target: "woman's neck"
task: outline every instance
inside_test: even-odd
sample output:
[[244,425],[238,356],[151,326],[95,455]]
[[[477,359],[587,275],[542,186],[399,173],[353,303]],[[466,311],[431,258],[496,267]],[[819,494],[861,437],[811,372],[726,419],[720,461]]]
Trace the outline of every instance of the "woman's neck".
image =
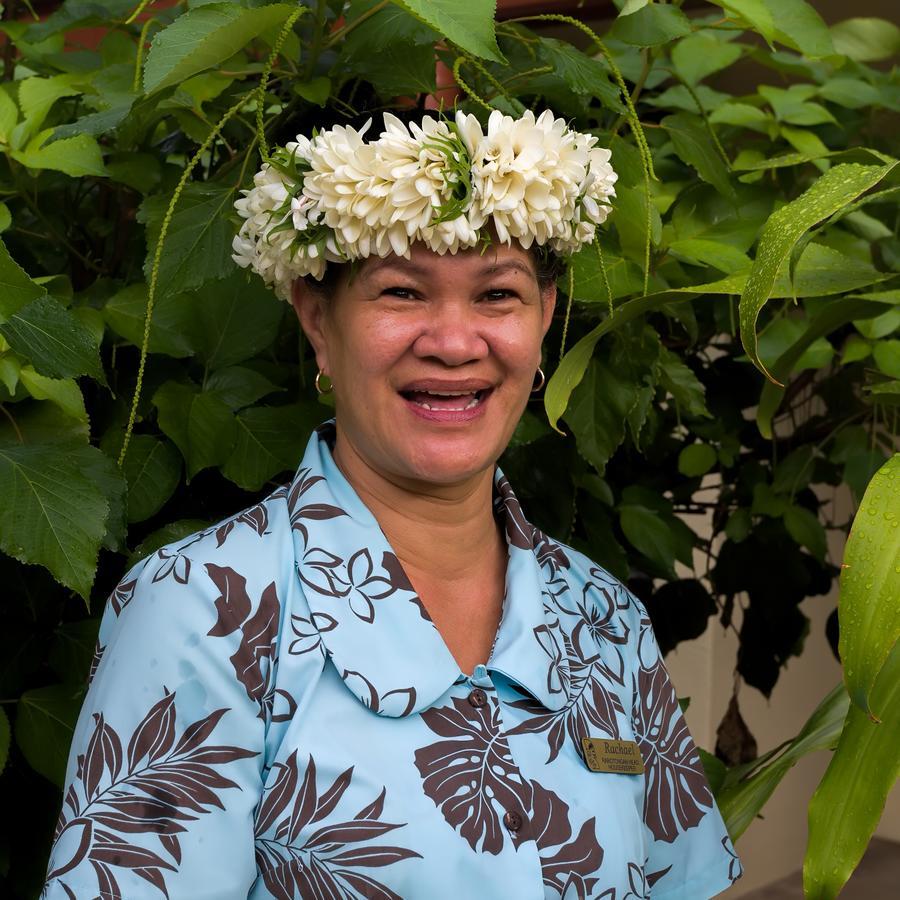
[[415,583],[417,573],[431,581],[459,582],[483,575],[486,568],[495,573],[499,558],[506,555],[504,541],[493,513],[493,470],[487,470],[462,483],[451,485],[431,485],[394,479],[376,470],[359,455],[348,442],[338,440],[333,455],[334,460],[363,502],[374,515],[408,574]]

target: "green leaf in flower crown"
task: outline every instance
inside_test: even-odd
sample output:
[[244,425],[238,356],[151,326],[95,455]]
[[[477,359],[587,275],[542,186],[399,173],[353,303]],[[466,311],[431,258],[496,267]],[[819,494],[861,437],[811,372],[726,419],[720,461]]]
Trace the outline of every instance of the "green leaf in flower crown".
[[[840,652],[844,667],[844,679],[855,707],[881,717],[884,711],[875,702],[873,687],[890,653],[900,639],[900,554],[900,510],[897,500],[900,495],[900,454],[895,454],[873,475],[852,525],[845,550],[840,582]],[[900,708],[895,713],[900,723]]]
[[[231,258],[231,245],[235,230],[229,218],[235,197],[234,186],[200,182],[187,184],[175,208],[169,228],[158,274],[157,295],[174,294],[198,287],[207,281],[222,278],[238,270]],[[147,239],[148,251],[144,267],[145,276],[149,282],[158,238],[164,217],[171,198],[166,195],[147,198],[139,209],[138,220],[147,225]]]
[[18,701],[15,728],[15,736],[18,747],[31,767],[52,782],[59,788],[63,789],[69,748],[78,714],[83,700],[85,689],[84,685],[60,684],[29,690],[22,694]]
[[128,482],[127,515],[129,523],[141,522],[156,514],[171,496],[180,482],[182,465],[179,454],[169,441],[150,435],[133,435],[123,465],[123,473]]
[[185,299],[192,314],[191,335],[198,357],[212,370],[234,365],[254,356],[270,345],[278,333],[288,306],[277,299],[258,277],[248,278],[246,273],[238,271],[233,275],[221,281],[208,284]]
[[726,68],[740,58],[745,49],[741,45],[720,40],[708,33],[702,32],[684,38],[676,43],[671,52],[673,67],[681,79],[691,85],[696,85],[709,75]]
[[[190,331],[193,315],[188,296],[181,294],[164,294],[157,297],[153,312],[148,349],[149,353],[160,353],[177,358],[189,356],[194,352]],[[118,334],[136,346],[142,346],[147,303],[147,284],[143,283],[130,285],[112,296],[103,307],[102,314],[108,325]]]
[[691,33],[690,21],[682,11],[674,6],[653,3],[645,6],[632,13],[620,16],[616,19],[610,32],[610,36],[625,43],[643,47],[660,45]]
[[90,330],[69,310],[53,298],[45,295],[36,299],[12,315],[5,324],[0,325],[0,332],[12,349],[30,361],[41,374],[54,378],[65,378],[86,374],[102,383],[106,383],[99,355],[99,348]]
[[77,443],[19,445],[5,443],[0,446],[0,496],[9,499],[0,506],[0,550],[21,561],[46,566],[58,581],[87,598],[93,579],[99,547],[105,535],[110,508],[107,500],[90,474],[97,456],[105,458],[97,448]]
[[702,179],[713,185],[720,194],[734,198],[735,192],[729,177],[728,167],[720,155],[701,118],[687,113],[676,113],[661,120],[661,124],[671,139],[676,152],[683,161],[695,169]]
[[34,137],[25,149],[11,152],[10,156],[18,162],[30,169],[59,171],[72,177],[97,176],[106,176],[108,173],[104,165],[101,148],[94,137],[84,134],[50,143],[46,142],[52,133],[52,129],[46,129]]
[[291,4],[279,3],[252,9],[225,2],[204,5],[187,11],[154,36],[144,68],[143,83],[145,92],[150,93],[181,82],[224,61],[242,49],[252,40],[267,31],[282,24],[295,9]]
[[836,52],[844,55],[857,62],[872,62],[889,59],[900,54],[900,27],[894,22],[878,18],[851,18],[838,23],[830,29]]
[[767,377],[771,377],[759,359],[757,348],[756,323],[761,310],[770,297],[779,270],[788,259],[797,242],[809,229],[844,207],[885,178],[897,166],[896,162],[883,166],[866,166],[858,164],[840,164],[830,169],[799,197],[780,208],[769,218],[760,236],[755,260],[742,294],[739,308],[741,340],[751,360]]
[[[885,803],[900,774],[900,642],[895,644],[872,690],[870,703],[882,716],[881,722],[875,722],[854,704],[850,706],[845,725],[827,770],[809,805],[809,835],[803,871],[805,897],[829,900],[836,897],[859,862],[881,817]],[[841,608],[841,622],[846,619]]]
[[396,4],[406,10],[412,15],[445,36],[462,50],[475,56],[497,62],[503,62],[504,58],[496,43],[494,17],[496,6],[495,0],[468,0],[464,4],[454,0],[393,0]]
[[46,294],[45,288],[37,285],[17,263],[11,257],[1,238],[0,241],[0,324],[6,321],[14,314],[34,300]]
[[237,415],[237,437],[233,451],[222,470],[226,477],[246,490],[257,491],[270,479],[281,473],[295,468],[312,431],[322,421],[323,413],[319,403],[278,407],[254,407],[243,411]]
[[186,461],[188,480],[204,468],[222,464],[228,459],[236,438],[236,426],[234,416],[223,400],[213,393],[199,391],[193,386],[172,381],[166,383],[155,392],[152,399],[157,409],[160,428],[177,446]]

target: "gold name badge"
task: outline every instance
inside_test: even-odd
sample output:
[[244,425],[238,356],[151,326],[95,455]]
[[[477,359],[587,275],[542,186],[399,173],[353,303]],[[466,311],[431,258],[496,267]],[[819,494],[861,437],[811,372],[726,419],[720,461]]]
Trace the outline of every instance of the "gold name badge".
[[589,769],[594,772],[599,772],[625,774],[641,774],[644,770],[643,760],[637,743],[631,741],[584,737],[582,741],[585,761]]

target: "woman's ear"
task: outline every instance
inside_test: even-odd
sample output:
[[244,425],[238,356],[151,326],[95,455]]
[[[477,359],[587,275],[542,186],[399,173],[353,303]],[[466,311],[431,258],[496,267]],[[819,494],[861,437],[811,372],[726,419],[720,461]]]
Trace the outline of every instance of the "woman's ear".
[[546,336],[548,330],[552,321],[557,298],[557,287],[555,282],[541,290],[542,315],[542,336]]
[[314,349],[318,366],[325,373],[329,372],[328,365],[327,341],[326,332],[326,321],[327,313],[324,307],[324,298],[319,292],[311,289],[303,277],[293,280],[291,301],[303,331]]

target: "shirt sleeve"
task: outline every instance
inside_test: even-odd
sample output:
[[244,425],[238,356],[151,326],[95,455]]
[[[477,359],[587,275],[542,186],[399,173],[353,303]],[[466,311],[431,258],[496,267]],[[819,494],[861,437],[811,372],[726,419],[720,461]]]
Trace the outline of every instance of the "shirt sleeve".
[[63,806],[55,833],[44,896],[50,898],[190,897],[194,900],[246,898],[255,878],[253,814],[261,793],[265,732],[265,661],[272,656],[278,619],[274,582],[267,589],[255,583],[254,573],[213,563],[215,545],[201,538],[188,550],[165,548],[131,571],[110,596],[102,621],[89,689],[76,726],[68,764]]
[[641,603],[633,598],[640,620],[634,632],[638,641],[632,717],[633,730],[643,756],[645,785],[643,815],[648,855],[644,868],[647,892],[655,900],[705,900],[723,892],[741,876],[741,866],[713,797],[695,744],[689,731],[660,653],[649,618]]

